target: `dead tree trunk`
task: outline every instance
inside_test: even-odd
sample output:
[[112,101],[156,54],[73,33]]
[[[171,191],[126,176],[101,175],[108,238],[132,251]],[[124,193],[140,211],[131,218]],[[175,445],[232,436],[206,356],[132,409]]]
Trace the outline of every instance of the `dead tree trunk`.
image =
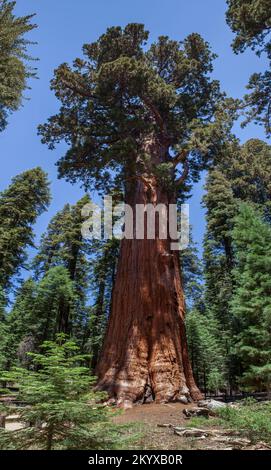
[[[96,371],[98,378],[98,388],[105,391],[121,405],[138,402],[144,403],[146,397],[150,398],[150,392],[156,402],[180,401],[191,398],[195,400],[200,399],[201,395],[194,381],[188,354],[184,318],[184,299],[179,262],[179,252],[171,250],[171,239],[158,239],[158,222],[156,218],[155,239],[148,240],[145,233],[144,239],[123,239],[121,243],[120,255],[112,298],[112,307],[104,343]],[[173,202],[174,196],[162,187],[155,176],[146,174],[134,179],[127,191],[126,200],[134,209],[136,204],[168,204]]]

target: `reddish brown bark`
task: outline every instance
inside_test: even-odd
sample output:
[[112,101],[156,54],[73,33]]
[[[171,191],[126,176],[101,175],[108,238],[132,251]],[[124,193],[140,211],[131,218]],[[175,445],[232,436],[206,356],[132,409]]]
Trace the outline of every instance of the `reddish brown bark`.
[[[179,265],[179,252],[170,250],[171,239],[162,240],[158,238],[157,229],[155,240],[122,239],[121,248],[115,283],[112,296],[112,309],[103,348],[96,372],[98,379],[98,388],[107,391],[110,397],[115,398],[119,404],[143,402],[151,398],[158,402],[181,400],[185,397],[200,400],[201,395],[194,381],[188,355],[184,319],[184,298]],[[127,202],[133,207],[137,204],[157,203],[172,204],[172,198],[165,189],[160,188],[155,177],[145,176],[134,181],[127,196]]]

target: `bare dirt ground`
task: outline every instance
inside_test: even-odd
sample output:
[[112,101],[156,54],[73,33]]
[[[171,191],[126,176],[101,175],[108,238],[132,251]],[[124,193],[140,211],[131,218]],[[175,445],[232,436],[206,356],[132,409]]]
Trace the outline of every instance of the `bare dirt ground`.
[[195,406],[190,404],[186,405],[178,403],[173,403],[169,404],[150,404],[134,406],[133,408],[123,411],[121,415],[114,418],[115,422],[120,424],[137,423],[140,431],[144,436],[140,440],[137,447],[147,450],[192,450],[203,449],[210,446],[210,442],[206,439],[204,443],[193,438],[181,437],[174,434],[172,429],[165,427],[159,427],[162,425],[169,424],[183,426],[187,425],[187,421],[184,417],[183,410]]
[[[173,404],[157,404],[139,405],[127,410],[123,411],[122,414],[114,418],[115,423],[126,424],[131,423],[131,433],[133,429],[133,424],[137,423],[137,428],[142,436],[136,444],[132,443],[129,448],[131,449],[156,450],[232,450],[236,449],[255,450],[267,450],[271,448],[262,443],[259,443],[255,445],[249,444],[239,447],[234,446],[229,442],[214,442],[211,437],[188,437],[176,435],[171,427],[166,425],[170,425],[181,427],[188,427],[189,420],[185,419],[183,412],[184,409],[194,408],[195,404],[190,404],[186,405],[178,403]],[[207,428],[216,432],[223,431],[222,427],[219,429],[217,423],[213,426],[209,417]]]

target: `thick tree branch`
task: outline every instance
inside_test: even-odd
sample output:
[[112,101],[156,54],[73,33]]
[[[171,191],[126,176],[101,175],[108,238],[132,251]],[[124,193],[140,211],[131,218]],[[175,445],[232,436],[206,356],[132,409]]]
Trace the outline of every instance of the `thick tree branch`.
[[157,108],[153,103],[147,96],[143,95],[141,98],[146,107],[150,110],[154,118],[162,133],[163,137],[167,139],[169,138],[166,127],[165,123],[160,113]]
[[174,158],[170,160],[172,162],[174,169],[179,163],[183,162],[184,163],[187,157],[188,153],[188,151],[183,149],[180,153],[177,154]]
[[189,166],[188,161],[186,161],[183,163],[183,167],[184,169],[182,174],[175,182],[177,186],[181,186],[185,181],[189,173]]
[[84,98],[89,99],[95,99],[95,96],[88,91],[87,91],[81,86],[79,86],[75,83],[71,83],[63,78],[62,81],[62,82],[68,89],[76,94],[77,94]]

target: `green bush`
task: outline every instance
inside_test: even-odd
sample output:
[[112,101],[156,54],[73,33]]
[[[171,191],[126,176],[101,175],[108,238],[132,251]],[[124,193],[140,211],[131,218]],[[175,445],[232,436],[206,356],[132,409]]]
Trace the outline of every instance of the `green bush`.
[[219,410],[219,416],[222,420],[222,424],[235,430],[246,436],[254,442],[261,440],[271,444],[271,404],[263,404],[250,402],[243,402],[243,406],[236,408],[226,407]]
[[217,416],[207,419],[204,417],[195,417],[190,420],[187,425],[190,427],[206,428],[211,427],[233,429],[238,433],[248,438],[253,442],[264,441],[267,443],[271,443],[271,401],[269,404],[263,403],[265,404],[258,403],[252,398],[241,401],[240,406],[234,408],[229,406],[217,410]]

